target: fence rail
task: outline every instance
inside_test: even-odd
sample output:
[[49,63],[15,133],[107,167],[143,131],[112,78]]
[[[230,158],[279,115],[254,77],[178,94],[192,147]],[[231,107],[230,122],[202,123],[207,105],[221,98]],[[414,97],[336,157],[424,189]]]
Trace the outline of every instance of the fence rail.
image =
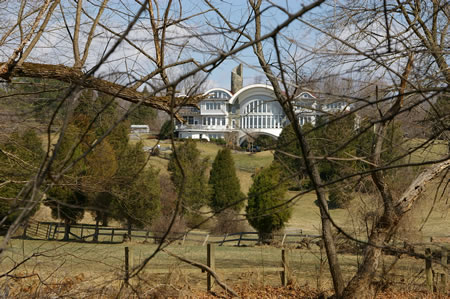
[[[425,249],[425,270],[423,275],[425,276],[425,285],[429,293],[438,292],[442,294],[447,294],[448,286],[447,287],[448,279],[448,250],[447,246],[438,246],[433,252],[430,247],[436,244],[429,243]],[[293,269],[289,266],[289,255],[290,249],[285,248],[281,248],[281,260],[279,266],[271,267],[263,267],[265,273],[272,272],[279,272],[282,286],[287,286],[291,274]],[[206,260],[206,266],[217,274],[221,272],[232,273],[245,273],[249,269],[241,268],[223,268],[218,269],[216,266],[216,253],[215,248],[216,244],[211,243],[207,243]],[[125,246],[125,259],[124,263],[125,279],[125,283],[129,285],[129,248]],[[214,284],[213,276],[208,272],[206,275],[206,288],[208,292],[212,291]],[[170,273],[169,269],[149,269],[149,273],[156,273],[161,274]],[[191,273],[195,273],[199,271],[198,269],[188,268],[190,269],[183,269],[184,272]],[[193,262],[170,253],[170,255],[174,256],[194,266]],[[252,267],[251,272],[258,268]]]
[[[87,241],[105,243],[119,243],[123,242],[129,238],[133,239],[144,239],[144,241],[153,240],[155,243],[160,241],[164,233],[156,231],[133,229],[129,235],[127,228],[97,226],[92,224],[76,224],[70,225],[67,235],[65,223],[53,222],[39,222],[30,220],[24,229],[22,237],[31,239],[52,240],[63,240],[66,235],[66,240]],[[257,232],[241,232],[222,235],[216,235],[200,232],[190,231],[192,232],[171,232],[166,241],[177,241],[183,244],[186,242],[192,242],[200,244],[204,246],[208,243],[215,244],[221,246],[230,244],[238,246],[247,245],[249,243],[257,243],[261,241]],[[287,231],[284,233],[277,233],[272,235],[272,241],[283,246],[289,244],[299,244],[306,238],[320,238],[320,235],[305,235],[301,229],[297,229],[294,231]]]
[[[408,248],[408,246],[413,246],[413,252],[425,252],[424,257],[425,266],[421,272],[425,280],[424,284],[430,292],[437,290],[441,292],[446,293],[448,289],[448,275],[450,258],[448,254],[450,237],[448,236],[430,238],[430,242],[413,244],[404,243],[404,248]],[[202,244],[203,246],[208,245],[222,246],[226,244],[233,244],[238,246],[242,246],[247,242],[258,242],[260,241],[256,232],[241,232],[228,234],[220,236],[199,232],[174,232],[168,237],[171,241],[176,240],[182,244],[186,242],[196,242]],[[72,240],[83,241],[93,241],[95,233],[99,238],[99,242],[106,242],[119,243],[123,242],[128,233],[128,229],[124,228],[108,227],[97,226],[90,224],[77,224],[70,226],[69,238]],[[23,230],[22,237],[35,239],[50,240],[62,240],[61,234],[66,234],[64,223],[50,222],[39,222],[30,220]],[[282,234],[274,234],[273,239],[282,246],[300,243],[306,239],[320,238],[320,235],[309,235],[305,234],[299,229],[295,231],[289,231]],[[152,239],[156,241],[161,240],[162,233],[146,230],[132,230],[131,238],[139,238]],[[282,267],[265,268],[266,271],[280,272],[283,285],[287,280],[287,261],[286,252],[282,252]],[[151,273],[166,273],[168,269],[151,269]],[[235,272],[241,272],[245,270],[236,268]],[[192,268],[187,271],[194,271]],[[214,265],[214,261],[210,262]],[[226,269],[228,273],[230,269]]]

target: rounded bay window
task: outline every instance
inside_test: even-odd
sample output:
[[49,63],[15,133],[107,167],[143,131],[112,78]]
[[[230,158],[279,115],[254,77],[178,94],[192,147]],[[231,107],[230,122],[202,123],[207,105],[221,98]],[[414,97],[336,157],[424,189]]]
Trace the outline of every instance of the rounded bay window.
[[240,125],[242,129],[281,129],[283,126],[282,122],[284,117],[284,114],[281,107],[278,102],[274,101],[273,99],[262,97],[256,97],[245,102],[241,109]]

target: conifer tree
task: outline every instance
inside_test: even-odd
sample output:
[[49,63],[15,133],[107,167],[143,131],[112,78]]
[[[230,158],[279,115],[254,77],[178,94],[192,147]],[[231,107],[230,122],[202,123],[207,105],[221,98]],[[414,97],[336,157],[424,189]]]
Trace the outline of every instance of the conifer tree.
[[171,174],[171,179],[177,190],[183,189],[182,195],[183,205],[182,214],[189,216],[190,220],[195,220],[195,213],[208,202],[210,195],[210,190],[206,176],[206,172],[208,165],[208,158],[200,158],[200,152],[196,147],[195,141],[187,140],[187,141],[179,145],[176,150],[178,160],[183,168],[183,173],[181,170],[177,162],[174,154],[172,154],[168,165],[168,169]]
[[172,120],[168,120],[164,122],[161,128],[159,133],[158,138],[162,140],[171,138],[173,132],[175,128],[175,127]]
[[219,150],[214,160],[210,174],[209,183],[211,187],[211,198],[209,204],[212,210],[217,213],[227,208],[229,208],[235,211],[239,212],[244,204],[243,200],[245,196],[241,191],[239,180],[237,176],[233,159],[229,148],[226,148]]
[[295,135],[292,125],[287,125],[289,126],[284,127],[277,141],[276,148],[274,155],[274,160],[281,165],[285,170],[283,173],[283,177],[288,177],[292,179],[298,178],[300,179],[304,177],[302,170],[304,165],[302,158],[300,145]]
[[273,163],[268,167],[264,168],[253,177],[253,183],[248,194],[248,204],[246,208],[246,217],[251,226],[256,229],[262,242],[269,242],[272,238],[272,233],[283,228],[285,224],[290,218],[292,209],[288,206],[283,204],[285,202],[284,197],[287,190],[286,184],[280,181],[282,169],[277,163]]
[[116,199],[114,202],[114,218],[127,225],[128,232],[128,236],[131,237],[131,231],[133,227],[149,227],[159,214],[160,210],[160,189],[157,171],[148,168],[141,171],[128,181],[126,185],[121,184],[115,189]]
[[[16,218],[21,208],[26,204],[17,196],[28,181],[33,179],[33,175],[35,171],[39,166],[45,154],[43,149],[41,140],[33,129],[28,129],[22,133],[15,132],[8,136],[7,140],[0,145],[0,219],[0,223],[9,224]],[[30,215],[34,213],[39,208],[39,204]]]
[[[51,214],[53,218],[64,220],[65,228],[64,240],[68,240],[70,233],[70,226],[83,218],[86,204],[88,203],[88,198],[83,189],[83,178],[86,174],[87,169],[86,162],[83,158],[77,163],[47,191],[47,198],[44,204],[51,208]],[[58,170],[62,169],[71,161],[78,159],[83,153],[83,147],[91,143],[93,139],[92,131],[85,134],[83,129],[81,128],[86,121],[83,117],[73,119],[67,128],[60,146],[59,150],[56,154],[55,162],[53,166],[54,172],[58,173]],[[82,135],[86,136],[81,139]]]
[[112,193],[112,189],[115,175],[117,174],[118,164],[116,154],[107,140],[100,142],[86,158],[87,166],[87,174],[83,179],[83,191],[88,194],[89,202],[89,207],[92,208],[91,213],[96,223],[96,229],[92,240],[97,242],[99,229],[98,228],[100,221],[103,225],[107,225],[108,219],[110,216],[110,208],[114,197]]

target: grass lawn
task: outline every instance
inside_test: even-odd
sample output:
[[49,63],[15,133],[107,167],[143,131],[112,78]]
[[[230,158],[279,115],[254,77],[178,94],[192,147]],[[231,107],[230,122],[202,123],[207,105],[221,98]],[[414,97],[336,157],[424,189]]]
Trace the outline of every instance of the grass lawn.
[[[432,205],[435,194],[436,186],[432,186],[419,202],[404,222],[414,223],[415,229],[418,230],[425,220],[431,209],[431,214],[420,232],[416,233],[414,237],[417,240],[429,240],[429,236],[438,236],[449,235],[448,227],[450,227],[449,204],[445,199],[448,192],[438,200],[436,207],[432,209]],[[320,219],[318,206],[314,202],[316,198],[315,194],[311,192],[294,200],[292,217],[287,224],[287,228],[292,229],[299,228],[309,234],[320,234]],[[254,153],[232,151],[237,173],[240,180],[242,192],[247,193],[252,183],[252,175],[255,169],[269,165],[273,159],[273,153],[269,151]],[[351,232],[358,234],[363,230],[359,221],[364,206],[374,206],[373,199],[360,196],[354,199],[348,209],[339,209],[329,211],[337,223]],[[415,152],[409,159],[413,162],[419,162],[425,159],[438,159],[447,153],[446,144],[438,141],[426,149]],[[207,157],[211,165],[220,147],[215,144],[206,142],[198,142],[197,146],[203,157]],[[160,170],[160,174],[169,175],[167,168],[168,160],[157,157],[151,157],[149,163],[154,167]],[[48,208],[42,207],[38,214],[40,220],[52,220]],[[405,147],[410,148],[419,144],[424,140],[414,139],[405,143]],[[145,146],[154,146],[158,141],[154,139],[142,139]],[[171,148],[171,141],[160,141],[161,147]],[[85,223],[93,223],[91,217],[86,212]],[[287,198],[293,198],[297,192],[288,192]],[[136,142],[135,138],[132,142]]]
[[[12,240],[7,252],[0,260],[1,269],[7,270],[33,254],[37,255],[17,268],[13,273],[17,275],[29,275],[37,272],[44,283],[60,282],[70,277],[81,277],[79,284],[91,285],[90,293],[108,286],[118,285],[123,280],[124,258],[124,247],[129,246],[131,266],[137,266],[156,249],[156,245],[131,242],[125,244],[113,245],[48,241]],[[280,277],[278,273],[270,270],[281,266],[281,249],[267,246],[248,247],[216,246],[216,271],[225,282],[231,285],[235,283],[246,283],[254,287],[262,285],[280,285]],[[153,286],[163,283],[169,283],[176,287],[187,285],[193,289],[205,289],[205,278],[206,274],[195,268],[160,251],[147,265],[138,278],[134,278],[130,281],[134,286],[139,283]],[[299,285],[308,285],[315,288],[331,289],[331,281],[323,251],[314,245],[309,249],[292,249],[288,252],[289,266],[292,280]],[[420,285],[424,279],[424,275],[414,276],[422,270],[424,264],[410,258],[401,258],[389,274],[396,281],[403,279],[405,284]],[[197,262],[206,263],[206,246],[188,245],[181,246],[174,244],[166,248],[171,252]],[[356,270],[358,256],[340,253],[339,258],[342,264],[342,268],[346,279],[350,278]],[[394,257],[385,257],[382,264],[390,265],[394,261]],[[5,283],[4,278],[0,283]]]
[[[447,143],[441,140],[434,140],[433,142],[426,145],[412,153],[408,158],[407,162],[418,163],[426,161],[435,160],[439,159],[445,156],[448,152],[448,147]],[[411,150],[423,145],[427,141],[424,139],[409,139],[404,143],[403,147],[408,150]]]

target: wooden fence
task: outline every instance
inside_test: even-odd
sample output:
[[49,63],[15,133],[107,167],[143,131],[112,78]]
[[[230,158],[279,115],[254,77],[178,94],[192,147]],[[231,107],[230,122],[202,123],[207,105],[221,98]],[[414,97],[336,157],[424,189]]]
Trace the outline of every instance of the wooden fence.
[[[432,251],[430,247],[425,248],[425,281],[427,289],[430,293],[437,292],[443,294],[447,294],[448,275],[449,271],[448,266],[448,248],[445,246],[438,246],[439,250]],[[280,273],[281,285],[286,286],[290,278],[291,269],[289,269],[289,249],[282,248],[280,258],[280,267],[267,267],[261,268],[266,273]],[[245,269],[239,268],[227,269],[218,269],[216,266],[216,257],[215,248],[216,244],[207,243],[206,260],[206,266],[217,274],[220,274],[221,270],[225,271],[228,273],[242,273],[248,271]],[[130,259],[131,253],[128,247],[125,247],[124,276],[124,280],[126,284],[129,284]],[[206,290],[211,292],[214,284],[213,276],[207,271],[206,278]],[[168,272],[163,269],[152,269],[150,273],[159,274],[164,274]],[[182,271],[194,273],[200,270],[190,268],[192,269],[185,269]],[[253,267],[252,270],[258,270],[258,267]]]
[[448,248],[445,244],[437,247],[438,249],[433,251],[431,246],[427,246],[425,250],[425,268],[426,284],[428,291],[432,292],[437,291],[446,294],[447,292],[448,275],[449,271],[448,265],[449,263]]
[[[425,269],[424,273],[426,286],[429,291],[437,291],[446,293],[448,288],[449,258],[448,252],[450,240],[449,236],[440,238],[432,238],[429,243],[416,244],[418,248],[425,251]],[[229,244],[239,246],[248,245],[248,243],[254,244],[260,241],[256,232],[243,232],[228,234],[220,236],[195,231],[193,232],[175,232],[170,234],[167,241],[176,241],[182,245],[187,242],[191,242],[199,244],[203,246],[207,245],[207,262],[208,266],[214,269],[215,265],[214,245],[221,246]],[[65,232],[64,224],[55,222],[38,222],[30,220],[24,229],[22,237],[34,239],[47,240],[61,240]],[[116,243],[120,243],[128,238],[128,230],[125,228],[105,227],[99,226],[98,231],[99,242]],[[320,235],[311,235],[303,234],[302,230],[298,230],[279,234],[274,234],[274,240],[278,245],[285,246],[289,244],[297,244],[302,242],[306,239],[320,238]],[[76,225],[71,225],[70,239],[78,241],[93,241],[96,226],[88,224],[78,224]],[[274,272],[280,272],[283,285],[288,281],[288,262],[287,251],[283,248],[281,255],[282,258],[281,263],[282,267],[265,268],[265,271]],[[162,233],[145,230],[132,230],[131,238],[135,238],[147,240],[153,240],[157,242],[161,240]],[[207,275],[207,287],[209,291],[213,283],[211,277]],[[232,272],[242,272],[242,269],[236,269]],[[155,269],[157,274],[162,270]]]
[[[94,241],[94,236],[97,235],[99,243],[119,243],[123,242],[129,238],[134,239],[140,239],[144,241],[150,241],[159,242],[163,236],[163,232],[158,232],[147,230],[139,230],[133,229],[128,236],[128,228],[122,228],[97,226],[90,224],[75,224],[70,226],[69,240],[74,241]],[[257,232],[241,232],[222,235],[216,235],[200,232],[191,231],[189,232],[173,232],[165,239],[168,241],[176,241],[183,245],[184,243],[188,242],[200,244],[204,247],[207,243],[216,244],[222,246],[228,244],[239,246],[257,244],[260,240]],[[24,228],[23,235],[24,238],[47,240],[62,240],[65,233],[65,224],[56,222],[39,222],[30,220]],[[273,235],[273,242],[283,246],[290,244],[300,244],[306,239],[320,238],[320,235],[312,235],[304,234],[300,228],[295,230],[278,233]]]
[[[290,275],[289,264],[289,250],[284,248],[280,250],[280,267],[267,267],[261,268],[266,273],[279,273],[281,280],[281,286],[287,286],[289,279]],[[216,267],[216,261],[215,244],[208,243],[206,247],[206,266],[216,274],[220,274],[221,270]],[[130,260],[132,256],[132,252],[130,251],[129,247],[125,247],[124,272],[124,281],[126,285],[130,284],[130,275],[131,265]],[[206,273],[206,287],[207,291],[212,291],[214,285],[214,281],[213,276],[210,272],[202,270],[201,271]],[[248,270],[245,269],[234,268],[232,269],[221,269],[226,271],[228,273],[242,273]],[[151,273],[156,274],[163,274],[167,273],[167,271],[155,269],[152,269]],[[192,269],[183,269],[184,272],[190,272],[194,273],[200,271],[197,269],[190,268]],[[252,270],[257,270],[260,268],[252,268]]]

